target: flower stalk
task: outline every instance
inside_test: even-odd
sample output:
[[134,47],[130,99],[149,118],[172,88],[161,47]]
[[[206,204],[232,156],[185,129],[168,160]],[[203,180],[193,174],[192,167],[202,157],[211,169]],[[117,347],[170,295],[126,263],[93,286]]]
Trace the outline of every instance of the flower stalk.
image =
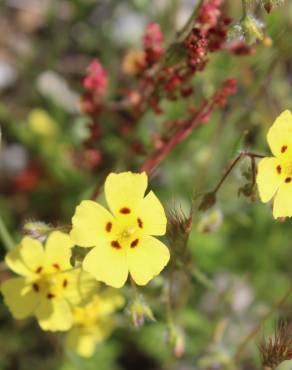
[[244,17],[246,16],[248,11],[247,12],[248,6],[248,0],[242,0],[242,9],[243,17]]
[[209,192],[204,195],[199,207],[200,210],[204,211],[212,207],[216,202],[216,195],[219,190],[225,181],[239,162],[244,158],[250,158],[251,162],[252,176],[252,183],[251,187],[253,188],[256,182],[256,168],[255,159],[258,158],[264,158],[264,156],[247,151],[243,150],[237,156],[231,163],[227,168],[222,177],[218,183],[213,190]]
[[11,250],[14,246],[14,242],[4,222],[3,218],[0,213],[0,238],[2,241],[7,251]]

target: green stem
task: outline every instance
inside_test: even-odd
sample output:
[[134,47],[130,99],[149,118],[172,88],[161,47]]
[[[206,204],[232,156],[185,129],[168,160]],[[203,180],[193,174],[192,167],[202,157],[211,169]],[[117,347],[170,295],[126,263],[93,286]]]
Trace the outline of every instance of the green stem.
[[199,269],[197,267],[193,267],[191,271],[192,276],[200,283],[208,289],[214,289],[214,285],[212,281]]
[[137,286],[135,282],[132,277],[130,277],[130,281],[133,294],[134,299],[138,299],[139,297],[139,291]]
[[242,0],[242,8],[243,16],[244,18],[247,14],[247,7],[248,9],[247,1],[249,0]]
[[169,273],[169,277],[166,293],[166,304],[167,322],[170,329],[174,324],[173,316],[172,299],[172,293],[173,275],[173,271],[172,269]]
[[1,238],[7,251],[11,250],[14,246],[14,242],[5,224],[1,215],[0,213],[0,240]]

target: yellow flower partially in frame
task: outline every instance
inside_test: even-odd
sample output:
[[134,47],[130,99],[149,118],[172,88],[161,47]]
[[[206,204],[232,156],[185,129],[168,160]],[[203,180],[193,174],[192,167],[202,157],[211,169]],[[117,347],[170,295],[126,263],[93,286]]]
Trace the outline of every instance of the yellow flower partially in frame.
[[17,319],[23,319],[29,316],[36,316],[40,326],[44,330],[59,331],[64,331],[70,329],[73,321],[72,310],[72,305],[77,304],[87,299],[87,295],[91,294],[95,288],[96,284],[88,273],[84,272],[79,268],[73,269],[70,263],[72,242],[68,235],[58,231],[50,233],[44,248],[40,241],[28,237],[24,237],[19,246],[16,247],[6,255],[5,261],[9,268],[20,276],[6,280],[1,286],[1,291],[4,297],[4,301],[9,308],[13,316]]
[[290,111],[287,110],[280,114],[268,132],[267,136],[267,140],[274,157],[267,157],[261,160],[258,165],[257,183],[260,197],[263,202],[267,202],[274,198],[273,209],[273,214],[274,218],[288,217],[292,217],[292,115]]
[[66,334],[66,346],[78,354],[83,357],[89,357],[94,354],[97,344],[105,340],[112,332],[114,328],[114,321],[111,315],[117,309],[123,306],[124,302],[124,298],[111,289],[106,289],[103,293],[94,296],[91,302],[83,307],[75,307],[73,312],[74,316],[73,321],[74,321],[72,329]]
[[76,209],[72,222],[73,226],[71,233],[72,240],[78,245],[84,247],[94,247],[87,255],[83,262],[83,268],[90,273],[98,280],[116,288],[122,287],[125,283],[129,274],[138,285],[145,285],[154,277],[159,274],[169,261],[170,256],[168,248],[154,236],[165,235],[167,220],[163,207],[158,199],[152,191],[144,197],[147,186],[147,177],[146,173],[123,172],[118,174],[112,173],[108,176],[105,182],[105,196],[111,212],[95,202],[87,200],[82,202]]

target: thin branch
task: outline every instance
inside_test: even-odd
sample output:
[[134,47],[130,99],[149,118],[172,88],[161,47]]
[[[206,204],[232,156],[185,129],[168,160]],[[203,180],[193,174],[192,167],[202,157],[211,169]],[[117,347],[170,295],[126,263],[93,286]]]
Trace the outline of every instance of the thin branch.
[[213,103],[204,103],[194,117],[189,120],[174,134],[168,139],[161,149],[159,149],[153,153],[150,157],[149,156],[141,167],[140,170],[148,173],[152,173],[158,166],[167,156],[172,150],[176,146],[188,137],[192,131],[203,123],[203,118],[208,115],[212,111],[213,107]]
[[255,184],[255,176],[256,172],[255,167],[255,158],[264,158],[265,156],[246,151],[242,150],[240,153],[232,162],[227,169],[213,191],[210,193],[216,194],[232,171],[242,158],[244,158],[249,157],[251,160],[253,176],[253,184]]
[[232,162],[227,169],[224,174],[215,188],[212,192],[213,194],[217,193],[220,188],[227,178],[232,171],[238,163],[244,156],[245,155],[242,151]]

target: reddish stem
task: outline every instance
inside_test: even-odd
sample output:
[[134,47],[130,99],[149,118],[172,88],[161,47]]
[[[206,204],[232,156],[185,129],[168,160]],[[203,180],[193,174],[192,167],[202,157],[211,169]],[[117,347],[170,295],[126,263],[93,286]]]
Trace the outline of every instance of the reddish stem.
[[186,122],[174,135],[167,140],[163,147],[155,151],[144,163],[140,168],[141,172],[144,171],[150,174],[154,171],[173,149],[176,146],[189,136],[192,131],[199,126],[204,123],[203,118],[210,114],[213,108],[213,103],[204,102],[198,112],[195,115],[195,116],[188,120]]

